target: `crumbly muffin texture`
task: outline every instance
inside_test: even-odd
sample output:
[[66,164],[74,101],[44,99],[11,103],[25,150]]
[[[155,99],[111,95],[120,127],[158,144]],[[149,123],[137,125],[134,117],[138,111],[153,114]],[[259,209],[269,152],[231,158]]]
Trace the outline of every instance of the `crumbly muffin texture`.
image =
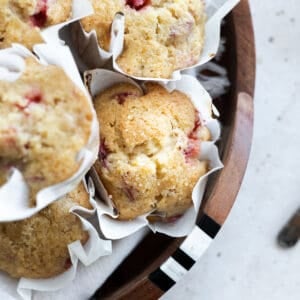
[[88,233],[83,230],[81,222],[79,218],[69,212],[70,208],[77,205],[90,209],[89,197],[83,185],[81,183],[76,189],[59,200],[55,202],[32,217],[21,221],[5,223],[0,223],[0,269],[8,273],[10,276],[18,278],[22,277],[31,278],[48,278],[59,274],[67,270],[71,265],[68,249],[67,245],[79,239],[83,245],[88,239]]
[[97,171],[115,206],[119,213],[119,220],[128,220],[133,219],[140,215],[153,211],[155,215],[167,218],[180,215],[192,205],[192,191],[199,178],[209,170],[208,162],[199,160],[201,141],[210,140],[210,134],[207,128],[201,124],[198,113],[189,98],[178,90],[170,93],[158,84],[148,83],[146,87],[146,93],[142,94],[140,90],[131,84],[118,84],[104,91],[95,98],[94,103],[100,125],[100,134],[101,144],[99,152],[99,159],[95,166]]
[[101,1],[95,0],[91,0],[96,14],[83,19],[81,22],[85,31],[89,32],[95,29],[100,46],[106,50],[109,50],[111,24],[114,17],[117,12],[122,12],[125,16],[125,27],[124,48],[122,54],[118,57],[117,62],[123,71],[131,75],[143,77],[162,78],[170,78],[172,74],[175,70],[194,65],[199,59],[203,46],[204,41],[205,15],[205,8],[204,1],[198,0],[179,0],[175,1],[165,0],[105,0]]
[[78,170],[80,163],[77,159],[78,152],[87,144],[91,131],[92,117],[92,109],[86,96],[67,76],[61,68],[51,65],[42,65],[32,58],[27,58],[25,70],[19,79],[14,82],[0,81],[0,185],[5,183],[13,167],[19,169],[22,173],[30,189],[32,201],[31,205],[35,205],[35,196],[38,191],[44,188],[61,182],[69,178]]
[[0,0],[0,49],[3,48],[10,47],[12,43],[20,43],[30,49],[32,48],[34,44],[43,42],[40,32],[40,28],[44,28],[56,24],[66,21],[70,16],[72,8],[72,0]]

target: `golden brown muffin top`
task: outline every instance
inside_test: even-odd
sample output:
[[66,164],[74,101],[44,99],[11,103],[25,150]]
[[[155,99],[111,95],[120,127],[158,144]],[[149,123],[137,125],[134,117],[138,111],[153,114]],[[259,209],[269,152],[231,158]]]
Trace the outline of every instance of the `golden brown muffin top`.
[[19,79],[13,82],[0,81],[0,170],[2,175],[0,179],[0,184],[4,183],[10,171],[14,167],[20,170],[31,190],[32,197],[41,189],[63,181],[72,176],[79,167],[80,163],[77,159],[78,152],[87,144],[90,135],[93,116],[92,109],[86,96],[71,80],[60,67],[49,65],[42,65],[32,58],[26,58],[26,69]]
[[206,21],[204,1],[196,0],[179,0],[175,1],[165,0],[114,0],[116,1],[106,0],[101,1],[95,0],[91,0],[95,11],[94,15],[84,18],[81,22],[85,31],[89,32],[95,29],[99,44],[102,48],[108,51],[110,46],[110,37],[111,25],[116,13],[121,12],[125,15],[125,22],[124,45],[122,54],[118,57],[117,62],[123,71],[130,75],[143,77],[160,78],[170,78],[174,71],[183,68],[194,65],[198,60],[203,48],[204,40],[205,21]]
[[192,190],[199,177],[205,173],[208,167],[207,162],[201,162],[199,158],[201,141],[210,139],[210,135],[206,127],[202,126],[195,108],[190,99],[178,90],[170,93],[158,84],[147,83],[145,95],[135,86],[127,84],[118,84],[106,90],[95,98],[95,107],[100,125],[100,134],[101,144],[99,154],[99,160],[95,166],[120,215],[120,219],[132,219],[143,214],[154,210],[158,213],[168,216],[180,213],[191,205],[191,196]]
[[89,197],[83,185],[81,183],[76,189],[59,200],[55,202],[32,217],[25,220],[0,224],[0,269],[5,271],[13,277],[42,278],[48,278],[59,274],[67,270],[70,266],[70,261],[67,245],[77,240],[85,243],[88,238],[88,233],[83,230],[80,219],[68,211],[74,206],[79,205],[89,209],[92,208],[89,202]]
[[72,0],[0,0],[0,49],[10,47],[12,43],[20,43],[30,49],[32,48],[34,44],[43,42],[42,38],[40,34],[40,29],[66,21],[70,16],[72,9]]

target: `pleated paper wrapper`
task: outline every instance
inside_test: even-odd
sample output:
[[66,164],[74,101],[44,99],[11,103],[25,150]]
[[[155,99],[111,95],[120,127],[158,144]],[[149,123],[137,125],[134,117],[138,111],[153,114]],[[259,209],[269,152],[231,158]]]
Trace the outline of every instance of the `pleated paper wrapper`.
[[45,279],[37,279],[21,278],[20,280],[11,278],[8,274],[0,271],[0,297],[3,293],[3,299],[15,299],[16,294],[16,290],[20,299],[28,300],[32,299],[33,291],[56,291],[62,288],[72,281],[78,273],[77,274],[77,269],[80,262],[85,266],[89,266],[101,257],[111,254],[112,250],[111,241],[101,239],[96,228],[99,227],[96,215],[96,208],[97,206],[94,197],[94,186],[91,180],[88,180],[88,184],[84,179],[84,184],[86,189],[89,194],[89,200],[93,209],[89,209],[79,206],[75,206],[70,209],[70,213],[76,215],[81,221],[83,230],[87,231],[89,235],[88,241],[83,246],[80,241],[76,241],[68,245],[68,250],[70,255],[71,267],[66,271],[57,276]]
[[63,22],[53,25],[41,30],[41,35],[44,41],[48,43],[56,43],[63,44],[59,37],[59,33],[60,29],[72,23],[92,14],[93,12],[93,8],[90,1],[88,0],[73,0],[72,3],[72,11],[69,19],[64,22]]
[[116,14],[111,27],[110,51],[106,51],[99,47],[95,30],[86,33],[79,22],[74,22],[62,29],[60,33],[61,38],[70,46],[78,66],[81,72],[92,69],[110,66],[114,70],[126,75],[135,79],[142,80],[160,81],[164,82],[178,80],[181,78],[181,72],[188,69],[200,66],[211,60],[216,54],[219,46],[220,40],[221,23],[223,19],[237,4],[240,0],[205,0],[207,18],[205,26],[205,35],[204,46],[198,62],[191,66],[175,71],[169,79],[163,78],[150,78],[133,76],[124,72],[117,63],[117,59],[121,54],[123,50],[125,24],[125,18],[123,13],[118,13]]
[[[188,75],[183,75],[179,81],[173,82],[163,86],[170,91],[175,89],[187,95],[192,101],[199,114],[200,121],[207,126],[212,136],[211,141],[205,142],[201,142],[201,153],[199,159],[209,161],[209,172],[199,179],[193,190],[192,196],[193,204],[191,208],[186,211],[184,215],[175,222],[171,223],[164,223],[160,222],[152,223],[148,222],[147,217],[150,213],[144,215],[130,221],[119,221],[112,202],[102,183],[96,174],[95,170],[92,170],[94,182],[101,199],[97,203],[97,212],[101,231],[106,238],[113,240],[123,238],[132,234],[142,228],[147,226],[154,232],[159,232],[174,237],[181,237],[190,233],[195,224],[201,202],[205,189],[208,176],[212,173],[218,170],[223,166],[220,160],[217,148],[215,144],[220,135],[220,126],[217,120],[211,117],[212,105],[212,100],[196,78]],[[109,87],[119,83],[129,83],[141,88],[135,81],[121,74],[107,70],[98,69],[85,72],[86,83],[93,98],[94,97]],[[100,137],[101,135],[101,121],[100,123]]]
[[[30,217],[51,203],[74,189],[83,178],[84,176],[91,167],[96,159],[99,145],[99,128],[97,118],[89,95],[84,86],[68,47],[59,45],[51,45],[41,44],[34,47],[35,52],[39,58],[40,63],[45,65],[49,64],[53,64],[61,67],[75,84],[86,95],[93,117],[91,124],[89,140],[85,146],[81,149],[76,158],[78,162],[80,162],[78,170],[68,179],[55,185],[49,186],[39,191],[36,196],[36,205],[32,207],[29,206],[29,199],[28,186],[21,172],[17,168],[12,168],[10,177],[7,180],[0,188],[0,222],[4,222],[21,220]],[[24,59],[27,57],[35,57],[32,53],[22,46],[14,44],[12,48],[5,49],[0,51],[0,80],[9,81],[15,81],[22,73],[25,67],[25,63]]]

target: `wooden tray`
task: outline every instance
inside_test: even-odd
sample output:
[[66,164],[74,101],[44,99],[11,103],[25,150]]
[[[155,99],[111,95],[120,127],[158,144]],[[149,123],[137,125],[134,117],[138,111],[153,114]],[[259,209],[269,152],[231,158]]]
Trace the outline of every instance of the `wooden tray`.
[[[242,0],[239,4],[226,19],[222,34],[227,39],[227,51],[224,57],[224,64],[227,68],[232,86],[230,92],[225,96],[215,101],[216,105],[221,113],[222,135],[219,144],[220,154],[225,167],[210,179],[208,184],[199,216],[198,225],[213,238],[226,219],[234,203],[242,181],[247,164],[251,145],[253,125],[253,98],[255,78],[255,50],[252,24],[248,1]],[[93,299],[141,299],[145,300],[156,299],[172,286],[167,278],[159,278],[160,282],[156,281],[155,276],[162,275],[160,267],[172,254],[185,255],[177,251],[184,239],[175,239],[159,234],[149,234],[107,280],[103,286],[94,294]],[[193,263],[186,256],[186,264],[191,267]]]

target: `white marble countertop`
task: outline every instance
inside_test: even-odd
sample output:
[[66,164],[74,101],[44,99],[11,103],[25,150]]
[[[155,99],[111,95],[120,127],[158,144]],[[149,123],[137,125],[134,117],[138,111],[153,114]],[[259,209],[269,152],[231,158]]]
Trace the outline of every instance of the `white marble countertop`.
[[285,1],[279,0],[268,1],[250,0],[256,37],[257,57],[257,81],[255,100],[255,123],[252,153],[243,185],[231,214],[211,247],[184,279],[165,295],[163,299],[218,300],[253,299],[292,300],[300,299],[300,242],[291,250],[281,250],[276,243],[277,233],[300,204],[300,152],[298,146],[300,141],[300,19],[298,15],[300,8],[300,1],[294,0]]

